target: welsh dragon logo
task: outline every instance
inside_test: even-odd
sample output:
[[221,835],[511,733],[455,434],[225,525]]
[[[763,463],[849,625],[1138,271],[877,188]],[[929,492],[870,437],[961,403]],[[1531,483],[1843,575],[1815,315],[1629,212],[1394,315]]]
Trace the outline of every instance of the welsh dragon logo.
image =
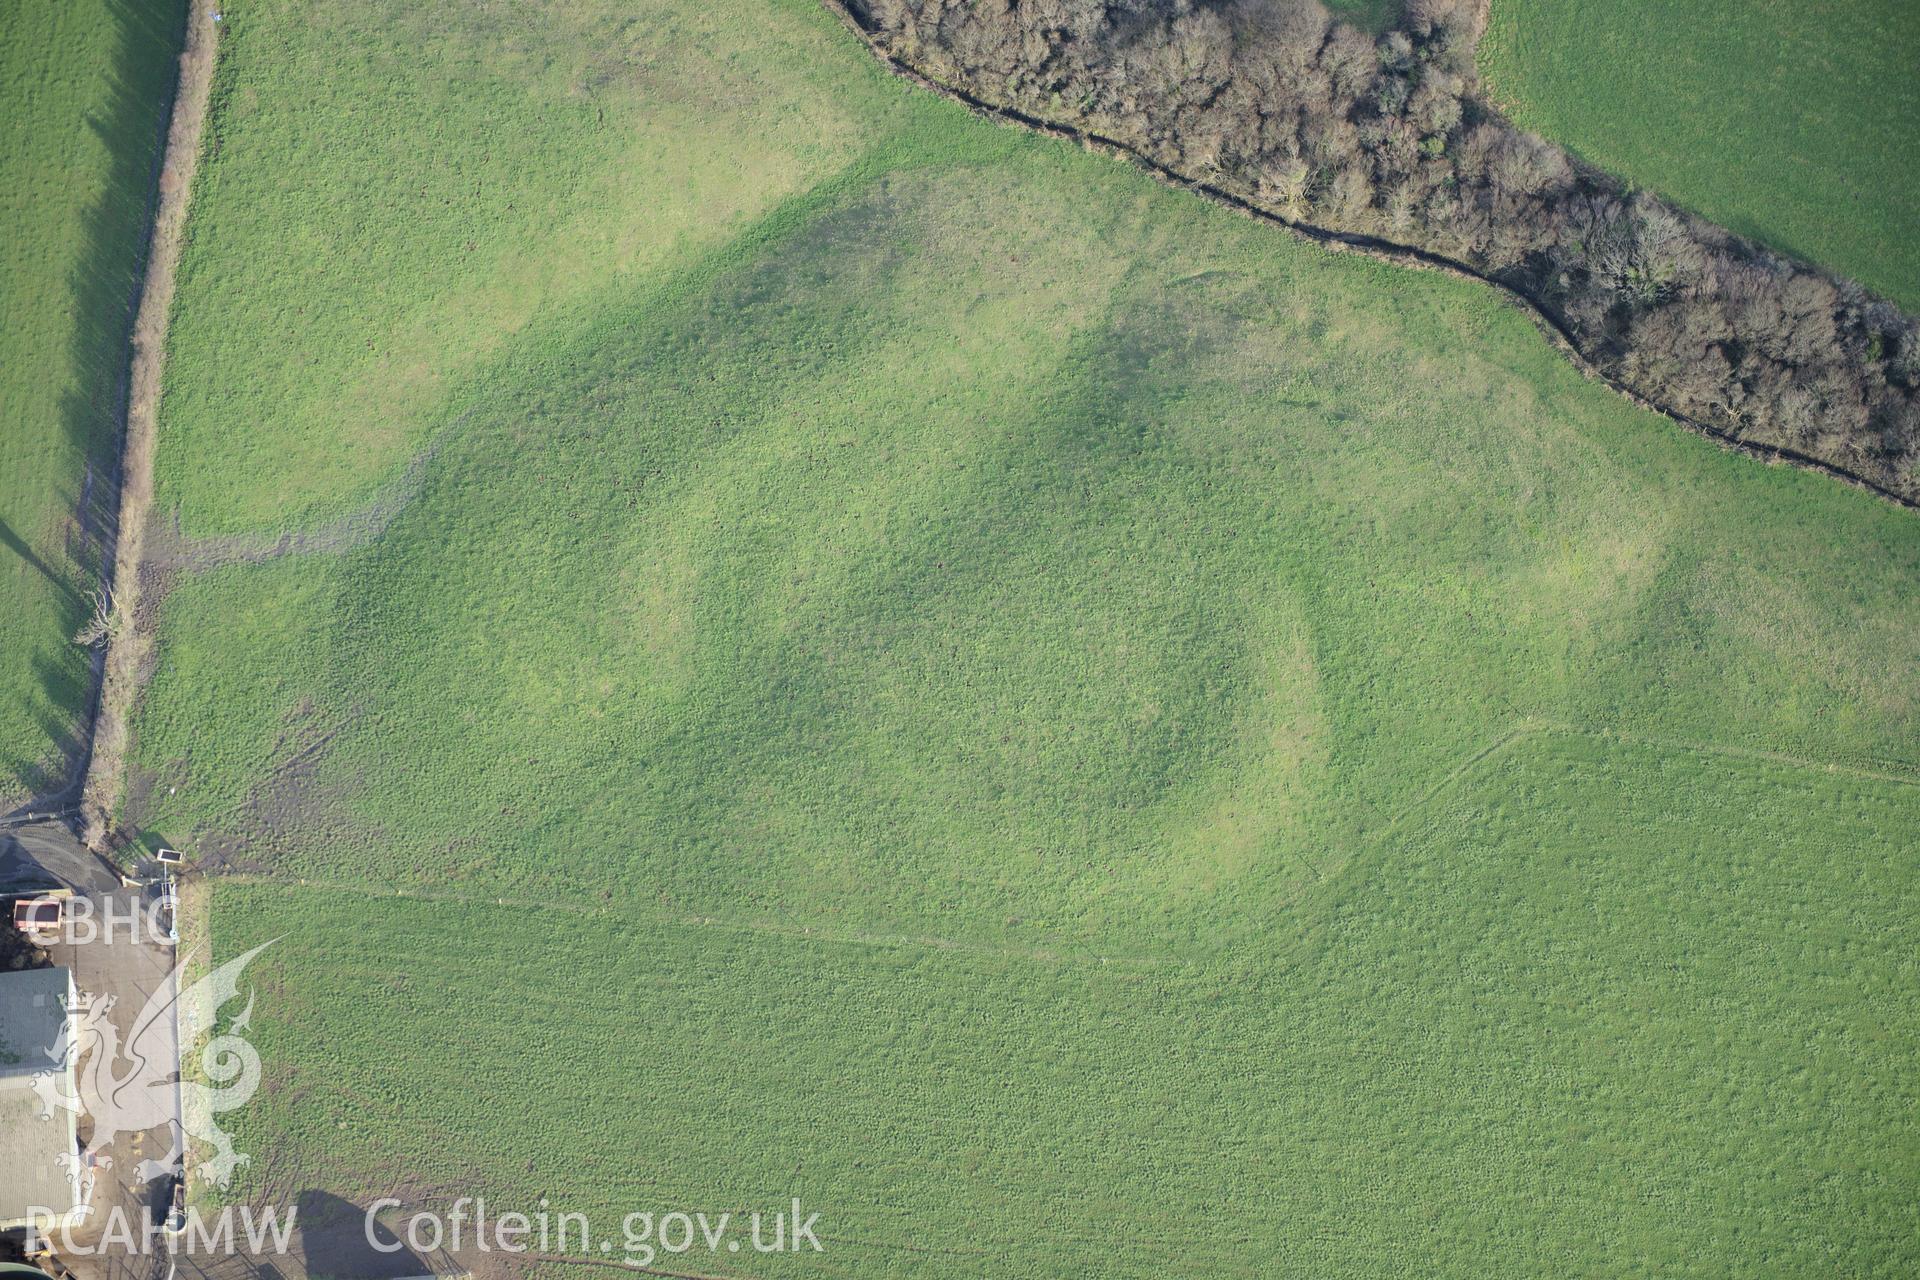
[[[249,1157],[234,1151],[231,1138],[215,1121],[215,1114],[244,1105],[257,1090],[261,1076],[260,1057],[246,1038],[255,999],[250,990],[245,1007],[222,1029],[216,1029],[220,1007],[239,996],[240,975],[268,943],[235,957],[182,991],[184,960],[169,974],[135,1018],[124,1044],[111,1016],[115,1003],[110,996],[79,1002],[55,1045],[47,1051],[57,1070],[36,1074],[33,1086],[49,1119],[61,1108],[92,1119],[92,1133],[84,1155],[70,1157],[73,1182],[85,1192],[99,1154],[119,1135],[166,1128],[171,1147],[163,1159],[141,1160],[134,1174],[141,1183],[182,1171],[190,1137],[212,1146],[214,1155],[195,1164],[200,1177],[223,1188]],[[196,1046],[205,1083],[183,1079],[175,1064],[184,1064]],[[74,1065],[77,1094],[63,1089],[67,1065]]]

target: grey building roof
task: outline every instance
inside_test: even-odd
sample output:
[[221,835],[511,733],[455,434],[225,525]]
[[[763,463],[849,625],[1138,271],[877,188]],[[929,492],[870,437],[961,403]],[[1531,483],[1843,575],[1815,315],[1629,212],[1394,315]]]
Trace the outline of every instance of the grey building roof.
[[63,967],[0,973],[0,1171],[0,1228],[25,1224],[29,1209],[44,1207],[63,1214],[74,1206],[71,1166],[61,1160],[76,1153],[75,1113],[59,1108],[50,1119],[42,1115],[43,1105],[32,1084],[35,1073],[52,1072],[65,1077],[61,1089],[70,1095],[74,1088],[71,1066],[57,1067],[48,1053],[59,1038],[68,1017],[66,1003],[73,993],[71,971]]
[[71,970],[60,967],[0,973],[0,1081],[47,1071],[54,1065],[47,1052],[54,1046],[67,1022],[66,1001],[72,997]]

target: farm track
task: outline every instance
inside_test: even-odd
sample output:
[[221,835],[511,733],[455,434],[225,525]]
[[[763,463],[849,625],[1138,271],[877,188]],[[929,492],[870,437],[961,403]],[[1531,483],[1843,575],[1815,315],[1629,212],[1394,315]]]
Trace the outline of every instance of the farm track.
[[131,714],[153,639],[154,611],[142,603],[147,527],[153,503],[154,463],[168,323],[216,60],[216,29],[212,0],[192,0],[159,181],[159,197],[132,336],[133,349],[122,458],[117,540],[110,557],[114,619],[108,638],[96,707],[81,750],[83,778],[80,803],[89,844],[99,847],[123,789]]
[[1114,966],[1145,971],[1179,966],[1159,957],[1119,954],[1099,954],[1041,948],[1001,947],[935,936],[831,930],[771,921],[729,920],[711,916],[638,916],[627,910],[548,898],[504,897],[436,889],[385,889],[351,881],[293,877],[254,872],[216,872],[205,877],[210,881],[283,887],[293,885],[368,898],[411,900],[467,905],[505,907],[525,911],[559,911],[581,917],[714,929],[740,934],[780,936],[830,945],[890,950],[911,949],[1019,959],[1057,965]]
[[1882,761],[1879,769],[1802,757],[1761,748],[1750,748],[1641,735],[1607,728],[1587,728],[1550,721],[1535,721],[1533,731],[1554,732],[1670,751],[1780,764],[1808,771],[1841,774],[1905,786],[1920,787],[1920,770],[1900,763]]
[[1777,764],[1809,772],[1839,774],[1910,787],[1920,787],[1920,771],[1909,771],[1897,764],[1878,769],[1808,758],[1776,751],[1642,735],[1603,727],[1587,727],[1529,716],[1508,731],[1468,754],[1418,797],[1394,812],[1376,839],[1375,848],[1382,848],[1396,837],[1405,822],[1424,809],[1487,760],[1532,737],[1555,735],[1728,759]]
[[1429,806],[1436,798],[1456,784],[1479,765],[1517,743],[1540,732],[1545,726],[1533,720],[1515,726],[1492,741],[1476,749],[1464,757],[1418,797],[1394,812],[1373,843],[1376,849],[1384,848],[1396,837],[1401,826],[1409,819]]
[[[1347,252],[1399,266],[1433,271],[1490,287],[1530,318],[1546,339],[1584,376],[1605,386],[1641,408],[1660,415],[1726,449],[1768,463],[1790,465],[1836,479],[1904,509],[1920,511],[1920,502],[1833,464],[1792,449],[1754,443],[1653,400],[1615,380],[1583,355],[1559,321],[1521,291],[1454,258],[1375,237],[1343,232],[1287,218],[1217,186],[1183,174],[1152,159],[1122,141],[993,103],[932,77],[889,52],[872,30],[841,0],[820,0],[892,74],[959,104],[981,118],[1080,145],[1085,149],[1129,162],[1169,187],[1189,192],[1243,216],[1278,227],[1333,252]],[[1489,5],[1484,1],[1475,7],[1479,28],[1484,29]]]
[[624,1273],[658,1277],[668,1280],[739,1280],[735,1275],[709,1272],[686,1272],[666,1270],[650,1266],[640,1266],[615,1259],[555,1254],[531,1253],[520,1255],[528,1262],[552,1265],[582,1266],[603,1269],[613,1269]]

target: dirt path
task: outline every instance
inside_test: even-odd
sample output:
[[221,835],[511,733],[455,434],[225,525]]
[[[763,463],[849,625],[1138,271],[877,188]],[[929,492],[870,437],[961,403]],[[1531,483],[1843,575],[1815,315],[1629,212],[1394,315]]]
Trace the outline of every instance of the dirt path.
[[142,609],[141,594],[145,539],[153,500],[153,470],[167,329],[216,57],[217,27],[212,0],[193,0],[159,183],[159,194],[146,270],[132,336],[133,351],[123,456],[117,544],[113,556],[114,622],[107,647],[81,802],[88,843],[98,848],[123,789],[130,716],[152,641],[153,611]]
[[148,572],[142,584],[142,602],[149,612],[155,610],[178,574],[196,574],[231,565],[262,563],[290,555],[341,555],[371,544],[423,490],[427,468],[436,454],[431,446],[411,460],[405,472],[360,509],[313,527],[286,531],[190,536],[181,529],[178,512],[151,521],[145,533],[143,562]]

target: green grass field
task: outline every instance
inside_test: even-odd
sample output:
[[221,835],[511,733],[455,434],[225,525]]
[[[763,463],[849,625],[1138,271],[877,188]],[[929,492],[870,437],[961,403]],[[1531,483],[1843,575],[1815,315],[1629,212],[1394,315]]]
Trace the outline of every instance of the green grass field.
[[169,103],[184,5],[123,0],[82,0],[69,4],[8,4],[0,21],[0,93],[9,107],[0,125],[0,358],[0,651],[7,659],[0,681],[0,810],[58,786],[89,690],[87,656],[70,641],[91,611],[88,596],[99,579],[98,531],[113,515],[112,467],[129,355],[127,340],[164,115]]
[[505,940],[527,928],[516,908],[231,885],[213,899],[226,950],[278,939],[257,963],[268,1088],[245,1113],[239,1144],[299,1167],[308,1187],[353,1186],[370,1167],[465,1191],[482,1169],[489,1191],[529,1207],[545,1196],[606,1225],[637,1209],[771,1207],[795,1195],[822,1214],[823,1253],[804,1266],[721,1269],[727,1274],[995,1276],[1556,1275],[1898,1274],[1914,1256],[1913,982],[1920,977],[1920,893],[1910,860],[1915,788],[1771,762],[1541,732],[1487,757],[1407,815],[1394,835],[1239,948],[1146,960],[853,942],[646,918],[622,907],[555,912],[546,927],[565,959]]
[[[1477,286],[1323,254],[1084,152],[987,125],[890,77],[806,0],[450,12],[246,2],[231,7],[163,405],[159,500],[185,531],[145,707],[131,811],[146,829],[244,876],[216,882],[210,924],[222,956],[270,939],[254,1021],[270,1087],[236,1120],[255,1163],[233,1195],[374,1194],[396,1182],[606,1213],[804,1200],[823,1212],[828,1254],[779,1269],[731,1257],[709,1274],[935,1275],[1885,1273],[1912,1268],[1920,1128],[1906,1072],[1914,1054],[1920,525],[1832,481],[1726,454],[1582,380],[1517,312]],[[208,568],[281,530],[315,534],[307,552]]]
[[1404,8],[1404,0],[1326,0],[1326,7],[1334,16],[1371,31],[1384,31],[1400,16]]
[[1838,271],[1913,310],[1920,302],[1920,26],[1903,0],[1494,0],[1480,58],[1492,95],[1521,123],[1630,181],[1649,187],[1742,234]]

